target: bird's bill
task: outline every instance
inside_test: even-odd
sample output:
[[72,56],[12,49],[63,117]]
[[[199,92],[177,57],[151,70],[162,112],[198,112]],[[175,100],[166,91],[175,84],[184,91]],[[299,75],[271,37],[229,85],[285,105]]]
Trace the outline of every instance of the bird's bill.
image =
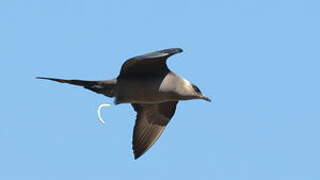
[[205,96],[203,96],[200,98],[209,102],[211,102],[211,99]]

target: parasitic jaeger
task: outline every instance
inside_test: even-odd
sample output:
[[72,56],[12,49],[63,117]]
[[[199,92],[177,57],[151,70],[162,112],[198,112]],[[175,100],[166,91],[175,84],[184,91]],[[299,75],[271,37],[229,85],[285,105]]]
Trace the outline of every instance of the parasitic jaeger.
[[122,66],[119,74],[117,78],[111,80],[97,81],[70,80],[42,77],[36,77],[39,79],[43,79],[50,80],[62,83],[66,83],[81,86],[85,88],[108,97],[115,97],[114,104],[130,103],[137,114],[133,134],[132,147],[135,160],[143,154],[155,143],[160,136],[174,114],[179,100],[183,100],[202,99],[210,102],[211,100],[202,94],[199,88],[195,85],[171,71],[167,66],[166,61],[170,56],[182,52],[183,50],[179,48],[172,48],[153,52],[131,58],[126,61]]

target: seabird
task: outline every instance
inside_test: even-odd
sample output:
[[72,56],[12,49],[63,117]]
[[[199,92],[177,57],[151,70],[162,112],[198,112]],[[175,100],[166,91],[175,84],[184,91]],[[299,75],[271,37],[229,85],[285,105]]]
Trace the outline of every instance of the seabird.
[[109,80],[99,81],[70,80],[42,77],[36,77],[39,79],[43,79],[50,80],[62,83],[66,83],[81,86],[85,88],[108,97],[115,97],[114,104],[130,103],[137,114],[133,134],[132,147],[135,159],[139,158],[142,155],[155,143],[160,136],[174,114],[179,100],[183,100],[202,99],[210,102],[211,100],[202,94],[199,88],[195,85],[171,71],[167,66],[166,61],[172,55],[183,52],[183,50],[179,48],[172,48],[153,52],[131,58],[126,61],[122,66],[119,74],[117,78]]

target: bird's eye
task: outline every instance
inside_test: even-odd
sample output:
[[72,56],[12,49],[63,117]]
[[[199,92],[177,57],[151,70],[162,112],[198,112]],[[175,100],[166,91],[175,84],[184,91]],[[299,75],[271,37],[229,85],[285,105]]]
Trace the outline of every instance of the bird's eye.
[[197,86],[193,85],[192,85],[194,89],[196,92],[201,94],[201,92],[199,88]]

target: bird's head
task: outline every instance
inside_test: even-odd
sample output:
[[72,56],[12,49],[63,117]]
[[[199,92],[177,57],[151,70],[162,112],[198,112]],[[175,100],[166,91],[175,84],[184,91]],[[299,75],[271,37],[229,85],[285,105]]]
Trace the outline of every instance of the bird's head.
[[197,99],[201,99],[205,100],[209,102],[211,102],[211,99],[203,95],[201,91],[196,85],[192,84],[191,84],[193,92],[193,96],[197,98]]

